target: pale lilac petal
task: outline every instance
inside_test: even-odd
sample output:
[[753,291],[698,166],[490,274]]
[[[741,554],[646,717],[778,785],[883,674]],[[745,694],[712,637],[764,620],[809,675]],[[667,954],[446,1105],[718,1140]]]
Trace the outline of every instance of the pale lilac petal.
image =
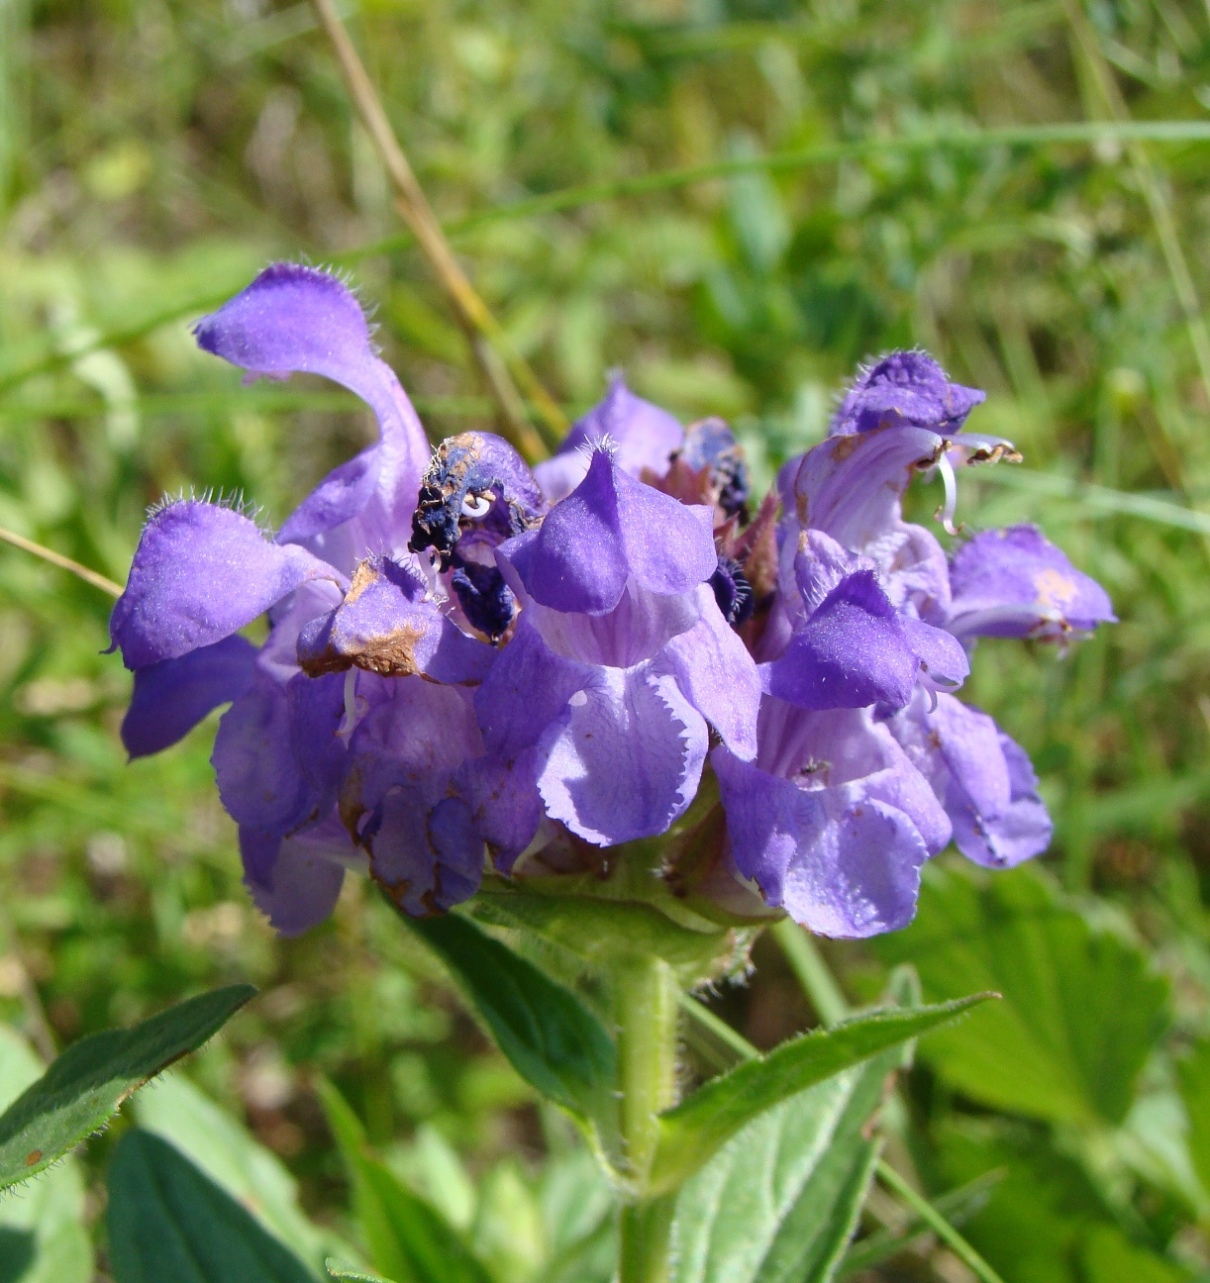
[[902,812],[855,789],[803,791],[792,781],[772,776],[735,758],[723,747],[711,754],[726,814],[732,857],[739,874],[756,882],[768,903],[785,908],[793,919],[817,934],[855,939],[902,928],[914,916],[921,867],[928,855],[925,845],[913,822]]
[[[694,593],[666,595],[651,592],[630,581],[617,604],[610,612],[597,615],[564,613],[525,599],[524,616],[554,653],[585,664],[627,668],[654,657],[673,639],[697,626],[703,610],[702,584]],[[718,609],[710,593],[714,611]]]
[[958,636],[982,635],[1004,637],[1060,637],[1073,630],[1090,631],[1100,623],[1116,620],[1109,597],[1097,582],[1076,569],[1062,551],[1046,539],[1035,526],[1021,525],[976,535],[955,554],[950,571],[953,598],[949,626]]
[[1037,780],[1026,754],[984,713],[942,693],[932,711],[921,697],[886,723],[942,801],[953,824],[955,842],[966,857],[990,867],[1009,867],[1045,851],[1052,834],[1052,824],[1037,791]]
[[115,606],[111,620],[111,636],[128,668],[135,669],[182,655],[232,635],[304,583],[315,578],[340,579],[335,570],[298,546],[279,546],[266,539],[253,521],[226,507],[190,500],[175,501],[154,514],[143,531],[124,593]]
[[715,729],[735,755],[745,761],[755,757],[757,745],[757,719],[761,697],[760,677],[755,664],[739,636],[725,621],[708,586],[700,586],[696,593],[701,614],[700,621],[691,629],[674,637],[665,645],[656,662],[658,667],[671,673],[689,701]]
[[285,838],[241,828],[240,845],[246,868],[245,883],[259,909],[268,917],[272,926],[283,936],[297,936],[328,918],[339,896],[346,865],[357,861],[357,853],[337,819],[333,818],[296,835]]
[[945,438],[933,430],[915,427],[889,427],[858,434],[829,437],[806,453],[800,461],[790,461],[779,476],[786,510],[799,526],[822,530],[850,550],[863,552],[883,539],[900,521],[900,499],[915,474],[936,464],[944,450]]
[[550,727],[538,746],[543,759],[537,782],[548,814],[591,843],[610,845],[663,833],[688,806],[697,788],[708,745],[707,724],[680,693],[673,678],[653,673],[646,665],[632,670],[599,669],[591,686],[573,696],[564,717]]
[[878,702],[900,708],[908,702],[916,682],[919,663],[906,637],[902,623],[871,571],[860,571],[843,580],[792,638],[783,655],[767,667],[767,692],[803,709],[859,707]]
[[[364,510],[375,492],[381,464],[381,448],[376,445],[364,450],[329,473],[283,524],[278,534],[278,541],[282,543],[307,543],[332,537],[330,533],[351,520]],[[328,556],[326,560],[338,565],[336,557]]]
[[121,726],[122,741],[132,759],[156,753],[179,741],[214,709],[239,697],[248,689],[254,677],[257,649],[243,637],[233,636],[175,659],[164,660],[135,671],[131,702]]
[[955,842],[961,852],[972,861],[990,868],[1012,867],[1045,851],[1053,834],[1053,826],[1046,808],[1039,794],[1037,778],[1026,752],[1001,730],[998,734],[999,745],[1009,775],[1010,795],[1008,805],[996,816],[978,810],[965,786],[966,780],[954,774],[947,796],[947,805],[953,820]]
[[544,492],[552,502],[564,498],[582,481],[587,471],[592,447],[605,440],[611,444],[617,465],[632,476],[641,477],[646,470],[661,478],[668,470],[671,457],[684,444],[684,432],[680,423],[669,413],[631,393],[621,377],[615,377],[603,401],[575,424],[553,458],[537,465],[533,471]]
[[532,623],[527,612],[523,613],[511,642],[503,648],[474,698],[474,706],[488,753],[509,761],[534,744],[553,721],[562,716],[569,700],[594,680],[594,668],[555,653],[548,648]]
[[440,683],[457,684],[476,682],[483,678],[496,653],[491,647],[464,634],[424,595],[425,587],[415,568],[382,558],[371,558],[359,564],[343,603],[328,616],[311,621],[299,634],[297,656],[299,665],[312,676],[356,667],[387,677],[422,675]]

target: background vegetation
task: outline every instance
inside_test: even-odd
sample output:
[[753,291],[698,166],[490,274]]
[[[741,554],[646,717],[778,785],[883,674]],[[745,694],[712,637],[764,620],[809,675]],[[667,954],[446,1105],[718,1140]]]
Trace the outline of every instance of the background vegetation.
[[[423,184],[509,337],[571,410],[593,402],[612,368],[686,418],[719,412],[740,426],[762,477],[823,433],[833,396],[861,359],[893,345],[920,343],[989,397],[976,426],[1013,437],[1027,465],[964,479],[960,514],[973,528],[1034,519],[1113,595],[1122,623],[1065,654],[985,642],[972,692],[1034,755],[1058,829],[1043,867],[983,882],[943,857],[912,930],[870,947],[824,946],[849,1001],[872,998],[893,961],[915,961],[929,998],[999,987],[1006,1002],[928,1041],[891,1117],[894,1164],[947,1206],[1008,1283],[1145,1283],[1210,1276],[1210,597],[1210,352],[1203,301],[1210,297],[1210,147],[1206,144],[1054,144],[1036,125],[1102,119],[1205,121],[1210,110],[1210,9],[1194,0],[925,0],[908,6],[885,0],[371,0],[346,14]],[[0,523],[123,580],[147,503],[179,489],[242,491],[274,522],[369,433],[366,415],[328,385],[241,388],[237,372],[194,351],[187,326],[277,256],[344,264],[377,310],[380,340],[435,437],[489,420],[462,343],[419,256],[399,234],[386,185],[304,2],[274,9],[267,0],[0,0]],[[356,1241],[344,1179],[316,1091],[321,1075],[336,1083],[395,1170],[464,1233],[500,1282],[601,1277],[587,1256],[560,1265],[563,1246],[605,1214],[584,1155],[485,1042],[444,978],[364,885],[351,883],[332,922],[293,943],[274,940],[241,890],[233,827],[219,809],[208,764],[212,724],[163,758],[125,765],[116,734],[130,683],[107,644],[105,595],[12,549],[0,551],[0,1014],[45,1054],[91,1030],[139,1018],[204,985],[249,978],[265,992],[187,1072],[239,1122],[228,1147],[244,1164],[281,1159],[311,1217]],[[762,1047],[825,1016],[771,941],[761,942],[751,984],[719,995],[714,1008]],[[964,1266],[920,1235],[862,1278],[961,1280]],[[797,160],[625,196],[598,185],[784,152]],[[147,1096],[146,1116],[192,1117],[195,1154],[218,1125],[179,1078]],[[106,1144],[92,1147],[64,1207],[95,1221]],[[920,146],[922,133],[1017,126],[1014,144]],[[885,1192],[871,1201],[867,1232],[902,1231],[905,1217]],[[6,1257],[0,1233],[0,1279],[37,1278],[28,1259]],[[30,1199],[0,1205],[12,1225],[39,1212]],[[573,190],[557,211],[530,199]]]

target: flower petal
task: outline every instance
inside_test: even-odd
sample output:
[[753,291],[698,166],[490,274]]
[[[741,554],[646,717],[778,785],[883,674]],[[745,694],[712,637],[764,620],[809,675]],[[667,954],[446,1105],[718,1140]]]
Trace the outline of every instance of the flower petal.
[[631,393],[619,375],[613,379],[604,400],[575,424],[553,458],[537,465],[533,473],[550,501],[562,500],[582,481],[588,470],[590,449],[603,441],[610,442],[617,465],[632,476],[641,477],[646,470],[661,478],[668,470],[671,457],[684,444],[684,430],[671,414]]
[[917,426],[948,434],[959,431],[971,410],[986,399],[985,392],[951,382],[936,361],[922,351],[895,351],[883,357],[861,373],[842,401],[829,428],[830,436],[864,432],[888,426]]
[[415,569],[385,558],[371,558],[359,564],[343,603],[329,615],[312,621],[300,632],[297,652],[299,665],[311,676],[346,670],[353,666],[388,677],[423,675],[437,682],[456,684],[480,681],[496,655],[491,647],[462,633],[432,602],[424,599],[424,585]]
[[[380,444],[330,475],[294,515],[283,530],[282,539],[302,542],[358,516],[375,497],[379,535],[393,528],[406,532],[430,449],[414,409],[390,368],[375,355],[365,315],[351,291],[333,275],[300,264],[280,263],[267,268],[246,289],[199,323],[194,332],[201,348],[253,373],[281,379],[296,371],[322,375],[354,391],[375,410],[381,433]],[[394,551],[384,545],[369,551]]]
[[949,628],[960,636],[984,635],[1002,637],[1058,637],[1074,630],[1091,631],[1101,622],[1115,622],[1112,604],[1101,585],[1075,568],[1060,549],[1048,541],[1034,525],[1020,525],[977,535],[956,552],[951,564],[952,601]]
[[729,748],[742,760],[752,760],[757,750],[757,719],[761,697],[760,677],[755,664],[739,636],[724,619],[708,586],[701,586],[696,590],[702,618],[693,628],[672,638],[658,655],[656,666],[671,673],[690,702],[718,732]]
[[879,703],[901,708],[910,698],[917,679],[918,661],[906,637],[903,624],[871,571],[860,571],[843,579],[806,623],[794,635],[782,656],[767,666],[767,693],[803,709],[858,707]]
[[243,637],[232,636],[209,646],[135,670],[131,702],[121,726],[122,741],[132,759],[156,753],[178,742],[216,707],[234,700],[246,691],[254,678],[257,649]]
[[640,586],[665,596],[687,592],[710,578],[717,566],[711,511],[703,506],[688,506],[628,476],[601,450],[594,453],[584,480],[571,495],[554,506],[535,535],[513,539],[501,547],[501,554],[511,562],[529,596],[544,606],[570,613],[604,613],[616,606],[631,575]]
[[346,864],[355,862],[358,854],[337,820],[333,819],[287,838],[241,828],[240,845],[246,868],[245,883],[258,907],[281,935],[290,936],[301,934],[329,917],[340,893]]
[[300,547],[276,545],[265,538],[252,520],[226,507],[184,499],[158,510],[147,523],[135,554],[126,589],[116,604],[111,619],[111,636],[128,668],[136,669],[210,645],[232,635],[308,580],[319,578],[340,579],[336,571]]
[[642,665],[632,670],[598,669],[592,685],[573,696],[563,717],[549,728],[538,747],[543,759],[537,783],[548,814],[591,843],[611,845],[664,832],[688,806],[696,790],[708,745],[707,725],[679,691],[675,679]]
[[488,753],[508,762],[536,743],[551,723],[562,716],[571,697],[595,680],[592,667],[557,654],[548,648],[527,614],[523,613],[511,642],[503,648],[474,697],[474,708]]
[[711,754],[726,814],[732,857],[739,875],[755,880],[769,904],[784,907],[795,920],[818,934],[855,939],[905,927],[914,914],[922,866],[928,854],[919,832],[904,812],[851,788],[805,791],[796,784],[739,761],[723,747]]

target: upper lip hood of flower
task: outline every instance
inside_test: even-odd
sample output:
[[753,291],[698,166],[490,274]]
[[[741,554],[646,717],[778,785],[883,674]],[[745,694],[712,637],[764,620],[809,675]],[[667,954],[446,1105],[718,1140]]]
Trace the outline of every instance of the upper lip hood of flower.
[[986,399],[986,393],[950,381],[940,365],[923,351],[894,351],[880,358],[862,371],[844,396],[830,424],[829,435],[841,435],[871,431],[878,428],[908,426],[929,428],[947,434],[959,431],[971,410]]

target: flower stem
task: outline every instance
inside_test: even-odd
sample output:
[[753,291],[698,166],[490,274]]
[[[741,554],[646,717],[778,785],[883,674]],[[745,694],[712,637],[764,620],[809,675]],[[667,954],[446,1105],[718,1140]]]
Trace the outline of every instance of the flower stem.
[[669,1276],[668,1254],[675,1197],[648,1198],[644,1194],[659,1138],[659,1113],[675,1102],[678,999],[678,988],[667,962],[655,957],[627,958],[613,973],[618,1035],[621,1134],[630,1195],[622,1210],[619,1283],[665,1283]]

